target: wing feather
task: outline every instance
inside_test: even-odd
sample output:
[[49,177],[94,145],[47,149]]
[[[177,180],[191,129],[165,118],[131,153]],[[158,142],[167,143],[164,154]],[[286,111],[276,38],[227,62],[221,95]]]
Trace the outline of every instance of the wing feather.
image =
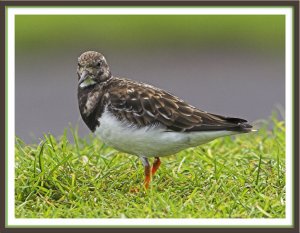
[[248,131],[252,126],[245,124],[246,120],[237,118],[232,118],[205,112],[192,106],[175,96],[163,90],[154,87],[150,85],[137,82],[121,78],[115,78],[110,84],[107,94],[104,101],[112,112],[120,119],[124,119],[141,127],[157,123],[165,125],[168,130],[189,132],[194,131],[222,130],[243,131]]

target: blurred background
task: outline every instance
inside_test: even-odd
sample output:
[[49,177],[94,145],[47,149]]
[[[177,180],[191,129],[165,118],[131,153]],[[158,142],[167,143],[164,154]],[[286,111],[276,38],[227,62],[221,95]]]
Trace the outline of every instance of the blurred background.
[[18,15],[15,22],[16,92],[16,135],[28,143],[35,142],[47,132],[60,136],[70,123],[79,127],[79,135],[84,136],[90,132],[80,118],[77,102],[77,80],[76,69],[78,56],[84,51],[93,50],[103,53],[109,64],[113,75],[125,77],[151,84],[169,91],[193,105],[209,112],[228,116],[245,118],[251,122],[269,117],[274,109],[279,107],[284,110],[285,94],[285,41],[284,37],[285,25],[284,16],[260,15],[242,16],[244,15],[226,16],[208,15],[204,16],[194,15],[183,16],[127,15],[113,15],[109,16],[99,15],[70,16],[38,15],[34,16]]

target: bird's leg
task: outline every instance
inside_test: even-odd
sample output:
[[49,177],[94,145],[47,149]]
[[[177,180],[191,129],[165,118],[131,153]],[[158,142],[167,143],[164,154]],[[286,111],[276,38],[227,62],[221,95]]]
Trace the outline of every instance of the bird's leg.
[[143,157],[141,157],[142,162],[144,167],[145,177],[144,184],[146,189],[150,188],[149,187],[149,186],[151,179],[150,171],[151,167],[147,158]]
[[160,157],[155,157],[155,158],[152,168],[152,173],[151,171],[153,177],[153,175],[154,175],[160,166],[161,162],[159,158]]

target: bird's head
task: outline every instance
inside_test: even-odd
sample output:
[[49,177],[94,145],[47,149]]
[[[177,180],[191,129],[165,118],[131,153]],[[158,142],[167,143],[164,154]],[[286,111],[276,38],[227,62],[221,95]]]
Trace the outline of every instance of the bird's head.
[[108,65],[104,56],[100,53],[93,51],[88,51],[81,54],[78,59],[78,65],[77,69],[78,79],[78,84],[80,88],[84,88],[90,86],[103,82],[107,80],[111,77],[111,73]]

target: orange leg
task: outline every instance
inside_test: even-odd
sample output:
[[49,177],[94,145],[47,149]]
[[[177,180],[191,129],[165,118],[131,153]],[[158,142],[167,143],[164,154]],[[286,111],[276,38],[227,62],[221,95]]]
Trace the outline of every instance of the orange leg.
[[161,163],[159,157],[155,157],[154,164],[153,162],[152,171],[148,159],[145,157],[141,157],[141,160],[143,164],[144,168],[145,177],[144,184],[145,188],[148,189],[151,181],[151,176],[153,176],[155,174],[159,167]]
[[154,175],[160,166],[161,162],[159,158],[160,157],[155,157],[154,164],[153,162],[152,173],[151,171],[152,175],[153,177]]
[[145,171],[144,169],[145,173],[145,176],[144,185],[147,190],[149,187],[149,185],[151,180],[150,171],[150,167],[151,169],[150,165],[144,167]]
[[145,177],[144,184],[145,188],[148,189],[149,187],[149,186],[151,179],[151,167],[147,158],[145,157],[140,157],[141,160],[143,164],[144,168]]

